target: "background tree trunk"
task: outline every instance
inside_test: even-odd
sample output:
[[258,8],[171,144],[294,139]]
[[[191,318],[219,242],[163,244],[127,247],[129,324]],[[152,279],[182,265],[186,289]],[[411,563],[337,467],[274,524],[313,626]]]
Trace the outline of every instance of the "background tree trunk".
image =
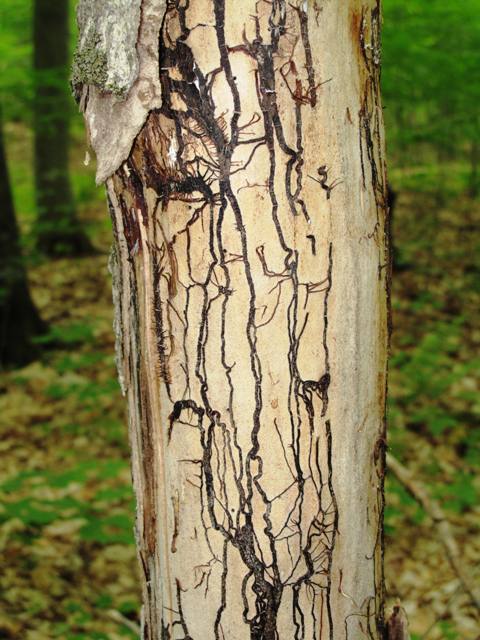
[[[135,488],[137,497],[137,538],[144,585],[143,637],[150,639],[241,640],[379,638],[383,636],[382,534],[389,264],[386,237],[386,184],[383,157],[383,125],[379,95],[380,15],[377,1],[348,0],[340,3],[212,0],[171,1],[159,17],[159,2],[144,0],[138,38],[139,72],[122,107],[105,93],[106,83],[92,81],[78,93],[99,158],[98,179],[106,178],[115,239],[112,260],[120,377],[128,398]],[[148,110],[124,162],[106,170],[105,145],[115,146],[117,136],[105,137],[131,108],[137,116],[146,105],[138,83],[159,80],[161,85],[162,107]],[[108,74],[110,64],[100,22],[85,19],[89,4],[82,3],[80,51],[90,25],[97,24],[97,44]],[[158,27],[161,16],[159,59],[154,66],[146,64],[148,31]],[[141,93],[142,105],[131,106]]]
[[46,332],[46,325],[41,319],[30,295],[25,267],[22,258],[19,235],[15,215],[13,199],[10,185],[3,133],[1,106],[0,109],[0,195],[1,211],[0,220],[1,224],[0,237],[0,369],[7,366],[23,365],[38,357],[38,346],[32,343],[32,339]]
[[34,66],[35,72],[34,95],[34,140],[35,186],[38,216],[36,225],[37,245],[39,250],[49,256],[68,255],[77,255],[91,252],[92,248],[77,219],[69,175],[68,157],[69,141],[70,100],[67,87],[69,71],[69,0],[34,0]]
[[474,137],[470,143],[470,170],[468,182],[468,193],[471,198],[477,198],[479,191],[479,183],[480,185],[479,176],[480,152],[480,143],[478,139],[479,137],[476,130]]

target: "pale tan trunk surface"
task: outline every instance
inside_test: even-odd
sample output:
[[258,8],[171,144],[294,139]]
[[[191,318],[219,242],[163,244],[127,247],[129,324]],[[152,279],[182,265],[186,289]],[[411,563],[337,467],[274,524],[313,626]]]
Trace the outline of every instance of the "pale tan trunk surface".
[[383,625],[382,532],[388,269],[386,248],[382,113],[379,101],[379,7],[375,1],[194,0],[168,3],[160,34],[160,79],[163,107],[150,113],[127,159],[107,182],[116,239],[114,269],[121,368],[129,403],[139,549],[144,575],[144,637],[150,639],[236,640],[379,639]]

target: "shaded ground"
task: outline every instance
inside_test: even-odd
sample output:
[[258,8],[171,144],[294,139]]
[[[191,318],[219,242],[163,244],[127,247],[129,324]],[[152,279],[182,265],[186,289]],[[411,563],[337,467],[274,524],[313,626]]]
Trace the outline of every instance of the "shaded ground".
[[[88,219],[97,226],[96,243],[103,252],[95,258],[51,262],[33,266],[30,271],[34,296],[44,318],[51,323],[56,349],[48,352],[42,361],[0,377],[0,446],[3,462],[0,471],[0,546],[3,559],[0,577],[0,637],[30,640],[65,639],[111,639],[136,637],[127,624],[136,618],[139,607],[136,560],[132,533],[133,513],[124,407],[114,373],[111,298],[107,264],[109,235],[106,225],[98,223],[108,215],[102,204],[88,207]],[[432,196],[407,192],[399,197],[395,228],[401,270],[394,279],[394,331],[390,383],[390,443],[392,452],[417,474],[449,514],[464,555],[465,562],[480,581],[480,485],[474,474],[480,459],[479,345],[480,329],[478,325],[480,258],[479,205],[458,198],[439,208]],[[474,640],[480,638],[478,620],[435,538],[435,528],[418,506],[394,480],[388,480],[386,576],[390,603],[400,597],[409,614],[413,638]]]
[[[480,398],[479,394],[480,352],[480,327],[478,323],[480,259],[479,204],[460,198],[451,198],[446,205],[439,205],[436,197],[415,193],[402,193],[399,198],[394,231],[397,248],[397,270],[395,274],[393,292],[394,326],[390,367],[390,449],[429,489],[431,494],[441,505],[453,525],[465,564],[480,586],[480,484],[478,476],[480,457]],[[436,527],[394,479],[389,479],[386,518],[387,540],[386,567],[387,587],[390,598],[400,597],[408,613],[414,638],[474,640],[480,638],[479,617],[449,566],[445,553],[436,536]]]
[[0,549],[4,557],[0,579],[2,605],[0,609],[0,637],[29,639],[64,638],[106,638],[135,637],[125,626],[111,620],[109,610],[113,608],[134,619],[139,607],[135,552],[132,533],[133,511],[123,397],[119,393],[113,361],[113,344],[111,324],[111,299],[105,255],[78,261],[58,261],[33,269],[31,277],[35,295],[45,317],[54,327],[54,338],[64,343],[64,347],[48,354],[44,360],[1,378],[0,417],[2,428],[1,450],[6,463],[0,470],[0,497],[4,507],[0,511]]

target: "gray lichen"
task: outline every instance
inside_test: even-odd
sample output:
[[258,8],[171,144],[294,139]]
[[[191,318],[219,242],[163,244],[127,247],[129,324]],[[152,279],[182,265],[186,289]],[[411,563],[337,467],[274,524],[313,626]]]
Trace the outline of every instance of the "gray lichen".
[[113,94],[119,98],[124,98],[136,79],[139,67],[136,45],[141,15],[141,0],[80,0],[77,11],[77,19],[79,35],[72,68],[72,84],[76,93],[83,85],[93,85],[101,91]]
[[101,47],[101,40],[99,34],[95,32],[90,32],[86,38],[82,47],[78,47],[74,56],[74,62],[72,70],[72,84],[75,88],[79,85],[91,84],[103,89],[107,85],[108,73],[107,69],[108,63],[106,52]]

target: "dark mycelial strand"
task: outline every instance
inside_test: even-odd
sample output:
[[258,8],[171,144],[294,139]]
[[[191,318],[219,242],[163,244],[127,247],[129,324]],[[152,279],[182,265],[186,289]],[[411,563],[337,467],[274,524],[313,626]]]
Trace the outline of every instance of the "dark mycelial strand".
[[[261,394],[261,372],[256,347],[255,309],[256,296],[248,256],[247,239],[240,208],[229,183],[229,166],[238,136],[238,121],[240,114],[240,103],[237,89],[233,79],[225,43],[223,28],[224,20],[224,9],[222,1],[214,4],[216,20],[216,29],[223,70],[231,89],[234,102],[234,113],[230,124],[231,128],[230,141],[226,144],[219,131],[213,124],[215,120],[213,113],[210,117],[193,102],[193,111],[200,111],[200,121],[213,136],[217,148],[220,168],[219,177],[221,200],[226,195],[236,218],[237,228],[241,234],[242,254],[247,282],[250,292],[250,309],[247,325],[247,338],[251,348],[251,362],[252,374],[255,380],[255,409],[253,418],[252,447],[246,458],[247,491],[245,523],[236,533],[232,541],[239,549],[242,557],[254,577],[253,591],[257,594],[257,616],[249,621],[252,638],[276,638],[276,612],[280,603],[282,589],[278,571],[277,562],[273,561],[273,570],[276,575],[277,588],[265,579],[266,568],[258,557],[255,551],[252,511],[253,483],[268,507],[264,517],[266,524],[265,532],[270,536],[272,556],[276,555],[274,538],[271,532],[272,527],[268,517],[269,502],[259,483],[261,471],[253,478],[250,463],[255,460],[261,470],[262,461],[258,455],[259,447],[258,436],[262,403]],[[223,529],[216,519],[214,504],[214,483],[210,460],[214,421],[209,428],[209,436],[204,458],[204,462],[210,518],[215,528]],[[274,127],[280,140],[284,140],[277,109],[273,112]],[[287,178],[289,184],[292,164],[290,160],[287,169]],[[290,267],[295,277],[295,268],[293,263]],[[205,393],[202,401],[209,404]],[[204,312],[205,326],[209,322]],[[294,304],[298,303],[294,295]],[[202,387],[205,389],[205,378]],[[227,535],[227,529],[222,532]]]

